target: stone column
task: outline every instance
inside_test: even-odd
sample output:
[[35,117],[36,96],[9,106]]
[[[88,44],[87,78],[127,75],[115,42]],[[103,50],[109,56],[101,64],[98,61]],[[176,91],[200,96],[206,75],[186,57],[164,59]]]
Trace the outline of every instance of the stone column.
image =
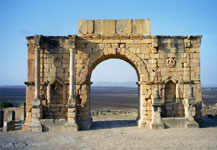
[[178,82],[176,85],[176,103],[180,103],[180,99],[179,92],[180,83]]
[[193,87],[190,87],[188,90],[188,98],[184,100],[185,117],[185,118],[189,120],[188,121],[186,125],[186,128],[197,128],[199,127],[198,123],[194,120],[194,116],[196,115],[196,109],[195,111],[196,102],[195,98],[193,94]]
[[71,48],[70,49],[70,88],[69,95],[70,93],[69,98],[69,99],[73,99],[74,97],[74,55],[75,47]]
[[164,125],[161,120],[161,116],[162,104],[159,94],[159,92],[157,88],[155,88],[154,91],[154,95],[152,99],[152,116],[151,127],[150,125],[151,129],[163,129],[164,127]]
[[68,116],[67,121],[67,123],[65,125],[65,131],[77,131],[78,129],[78,127],[76,121],[77,108],[76,107],[76,100],[74,94],[74,70],[75,70],[74,66],[75,66],[74,62],[74,58],[75,46],[71,46],[73,47],[69,49],[70,51],[70,69],[69,67],[70,73],[70,78],[69,93],[68,106],[67,104],[68,111],[67,118]]
[[40,46],[37,45],[35,49],[35,100],[40,100]]
[[42,37],[38,36],[35,36],[35,67],[35,97],[33,101],[32,102],[32,123],[30,125],[30,131],[37,132],[42,132],[42,128],[41,124],[39,120],[41,117],[41,108],[40,91],[40,38]]

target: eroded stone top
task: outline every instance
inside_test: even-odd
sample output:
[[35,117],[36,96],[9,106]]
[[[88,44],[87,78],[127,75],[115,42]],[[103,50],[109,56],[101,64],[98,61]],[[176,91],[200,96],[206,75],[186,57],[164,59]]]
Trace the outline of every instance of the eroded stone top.
[[93,34],[135,34],[150,35],[150,19],[128,19],[124,20],[79,20],[78,25],[78,35]]

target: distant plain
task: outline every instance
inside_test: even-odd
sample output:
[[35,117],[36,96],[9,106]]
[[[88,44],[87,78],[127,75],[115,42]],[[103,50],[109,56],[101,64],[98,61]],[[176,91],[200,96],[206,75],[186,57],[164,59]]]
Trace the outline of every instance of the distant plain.
[[[120,109],[122,110],[137,109],[139,104],[138,92],[138,88],[132,87],[91,87],[91,107],[93,110],[102,109]],[[25,86],[0,86],[0,101],[7,101],[11,102],[16,106],[25,102],[26,89]],[[217,101],[217,87],[206,87],[202,89],[203,103],[207,105],[214,105]]]

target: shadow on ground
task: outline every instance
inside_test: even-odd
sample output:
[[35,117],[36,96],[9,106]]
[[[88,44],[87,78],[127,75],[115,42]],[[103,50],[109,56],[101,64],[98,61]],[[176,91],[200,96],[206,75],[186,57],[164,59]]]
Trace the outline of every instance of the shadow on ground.
[[[134,127],[138,126],[137,121],[138,120],[112,120],[110,121],[94,121],[92,124],[92,130],[107,129],[115,128],[130,127]],[[198,122],[200,124],[200,128],[208,128],[217,127],[217,119],[215,118],[206,117],[202,117]],[[21,127],[24,122],[22,121],[15,121],[15,130],[21,130]],[[0,131],[2,131],[2,128],[0,128]]]
[[[137,126],[137,120],[114,120],[110,121],[94,121],[92,125],[92,130],[104,129],[117,128],[126,127],[130,127]],[[200,124],[200,128],[206,128],[217,127],[217,119],[213,118],[206,117],[202,117],[198,122]]]
[[125,127],[130,127],[137,126],[137,120],[113,120],[111,121],[94,121],[92,125],[92,129],[94,130],[101,129],[118,128]]
[[213,118],[206,117],[202,117],[201,120],[198,121],[199,125],[200,123],[200,128],[206,128],[217,127],[217,119]]

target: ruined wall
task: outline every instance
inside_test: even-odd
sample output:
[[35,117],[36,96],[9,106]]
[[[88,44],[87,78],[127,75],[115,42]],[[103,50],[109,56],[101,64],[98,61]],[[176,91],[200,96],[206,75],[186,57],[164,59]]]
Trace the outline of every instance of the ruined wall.
[[[73,49],[75,56],[74,55],[75,68],[74,72],[76,105],[77,109],[77,114],[76,119],[80,129],[87,129],[91,127],[90,108],[90,87],[91,83],[90,79],[92,71],[98,64],[107,59],[116,58],[124,60],[134,67],[138,76],[140,106],[139,111],[139,126],[150,128],[150,124],[152,120],[152,104],[153,92],[155,88],[159,89],[159,95],[164,105],[164,111],[167,111],[166,116],[172,116],[171,113],[179,117],[184,117],[183,102],[187,97],[187,91],[191,86],[194,87],[194,94],[197,104],[197,114],[200,115],[201,98],[200,69],[200,50],[201,36],[156,36],[150,35],[150,20],[79,20],[79,26],[78,35],[68,36],[42,36],[40,43],[40,92],[41,104],[43,112],[42,118],[46,119],[67,119],[67,110],[66,106],[68,102],[69,94],[69,79],[70,49]],[[28,45],[28,75],[26,103],[27,122],[31,122],[31,115],[32,101],[34,98],[34,72],[35,68],[34,64],[35,58],[34,41],[34,37],[27,37]],[[170,82],[174,84],[172,91],[175,91],[172,104],[167,104],[167,89],[166,84]],[[56,91],[63,91],[58,93],[53,93]]]
[[15,112],[15,120],[23,121],[24,119],[24,107],[22,106],[20,107],[13,107],[5,108],[3,109],[4,113],[4,121],[9,121],[7,119],[7,115],[8,111],[12,111],[11,110]]

